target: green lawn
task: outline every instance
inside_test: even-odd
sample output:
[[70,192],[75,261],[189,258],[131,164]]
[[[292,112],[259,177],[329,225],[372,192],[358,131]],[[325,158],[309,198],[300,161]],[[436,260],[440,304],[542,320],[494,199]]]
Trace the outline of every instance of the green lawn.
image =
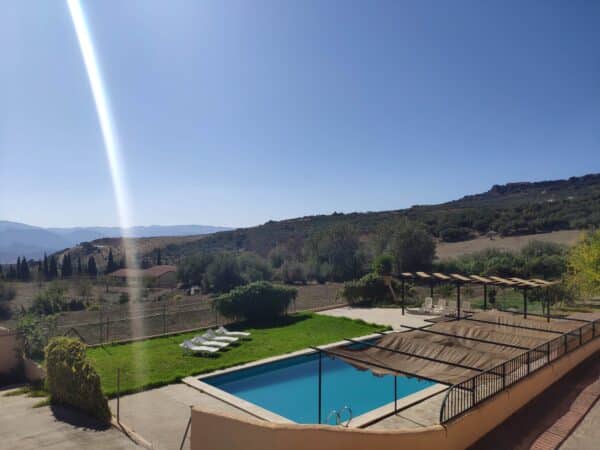
[[121,393],[129,393],[179,381],[184,377],[208,372],[277,355],[291,352],[313,346],[334,342],[347,337],[356,337],[387,329],[388,328],[370,324],[360,321],[303,313],[284,318],[281,323],[269,327],[247,328],[252,335],[250,340],[241,341],[240,345],[226,349],[211,358],[184,354],[179,345],[184,339],[188,339],[199,333],[189,333],[124,344],[117,344],[88,349],[88,355],[101,378],[103,390],[110,397],[115,396],[117,388],[116,380],[117,368],[121,368]]

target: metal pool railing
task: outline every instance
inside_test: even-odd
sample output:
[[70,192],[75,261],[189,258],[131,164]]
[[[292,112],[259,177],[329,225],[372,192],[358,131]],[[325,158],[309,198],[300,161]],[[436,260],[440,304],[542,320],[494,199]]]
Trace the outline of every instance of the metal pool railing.
[[599,319],[585,324],[571,332],[565,333],[539,346],[529,350],[513,358],[476,375],[466,380],[451,386],[447,391],[440,410],[440,423],[444,424],[470,410],[480,403],[488,399],[555,360],[594,339],[600,335]]

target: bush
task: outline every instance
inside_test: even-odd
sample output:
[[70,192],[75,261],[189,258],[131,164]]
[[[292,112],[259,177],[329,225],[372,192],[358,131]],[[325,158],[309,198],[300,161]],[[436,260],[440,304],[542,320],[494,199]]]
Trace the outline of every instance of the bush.
[[291,301],[295,299],[297,295],[297,289],[274,285],[268,282],[260,281],[243,286],[238,287],[223,295],[216,298],[214,304],[219,313],[226,317],[237,320],[243,319],[260,322],[265,321],[270,321],[284,314],[287,310]]
[[56,324],[55,316],[36,316],[32,314],[27,314],[18,321],[16,329],[21,339],[23,352],[26,357],[36,360],[41,360],[44,356],[44,348],[48,342],[49,336],[54,335]]
[[37,295],[29,309],[30,312],[39,315],[51,315],[65,310],[68,308],[66,298],[66,288],[62,285],[57,283],[51,285],[43,292]]
[[[352,305],[369,305],[377,303],[390,303],[394,300],[389,288],[382,277],[375,273],[370,273],[359,279],[345,283],[339,295]],[[400,292],[401,287],[397,285],[397,282],[393,282],[395,291]]]
[[74,338],[58,337],[51,340],[45,350],[47,375],[46,380],[47,386],[50,393],[52,402],[70,405],[98,419],[104,423],[108,423],[111,417],[107,399],[101,389],[100,378],[86,357],[86,348],[84,344]]

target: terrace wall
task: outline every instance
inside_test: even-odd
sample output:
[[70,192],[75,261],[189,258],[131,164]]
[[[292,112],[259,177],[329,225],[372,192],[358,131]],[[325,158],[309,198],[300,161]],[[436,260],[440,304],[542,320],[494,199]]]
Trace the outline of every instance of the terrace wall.
[[444,449],[463,449],[474,443],[590,356],[600,352],[600,339],[597,338],[537,371],[463,415],[443,426],[439,425],[415,430],[395,431],[370,431],[366,429],[349,429],[319,425],[280,424],[250,419],[241,419],[212,411],[206,411],[197,406],[192,409],[191,442],[191,450],[306,450],[368,450],[372,449],[385,450],[408,448],[415,450]]
[[0,327],[0,374],[7,374],[9,373],[18,366],[19,362],[18,346],[17,337],[15,333],[5,328]]

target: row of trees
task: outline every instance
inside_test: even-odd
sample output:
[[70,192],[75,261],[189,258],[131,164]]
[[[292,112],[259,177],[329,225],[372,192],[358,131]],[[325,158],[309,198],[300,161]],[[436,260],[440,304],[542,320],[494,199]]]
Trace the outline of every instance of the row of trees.
[[18,258],[16,265],[8,265],[5,270],[0,265],[0,279],[4,279],[8,281],[29,281],[37,275],[37,278],[49,281],[62,278],[67,279],[76,276],[85,276],[96,277],[100,272],[96,263],[94,256],[89,256],[86,263],[83,263],[79,256],[74,264],[69,254],[65,254],[62,259],[62,263],[58,263],[58,258],[54,255],[49,256],[45,255],[42,261],[29,261],[25,258]]
[[510,251],[495,249],[488,249],[437,263],[436,268],[441,272],[470,274],[477,275],[492,275],[506,277],[511,277],[555,279],[560,278],[565,272],[567,265],[568,249],[564,246],[554,243],[539,241],[531,241],[519,251]]
[[179,279],[185,283],[200,285],[205,292],[225,292],[234,287],[255,281],[276,280],[291,284],[301,284],[311,280],[319,282],[332,281],[345,281],[355,279],[367,273],[373,260],[380,255],[388,255],[392,260],[394,273],[416,270],[429,270],[432,266],[435,253],[435,243],[423,226],[409,221],[381,226],[369,241],[365,241],[351,225],[336,225],[314,232],[300,246],[296,241],[274,247],[269,254],[267,260],[252,252],[226,252],[214,254],[204,252],[188,258],[179,265]]

